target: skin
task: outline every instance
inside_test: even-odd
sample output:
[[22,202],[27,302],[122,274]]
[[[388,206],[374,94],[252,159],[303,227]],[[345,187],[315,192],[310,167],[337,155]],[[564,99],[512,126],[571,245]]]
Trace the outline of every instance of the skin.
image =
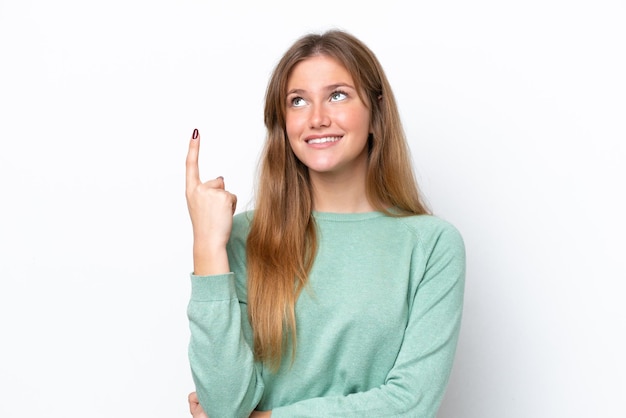
[[[307,166],[312,184],[314,209],[318,211],[341,213],[369,212],[373,210],[366,197],[365,184],[367,165],[367,143],[370,130],[370,113],[367,104],[360,99],[353,80],[348,71],[336,59],[320,55],[308,58],[294,67],[287,83],[286,112],[286,130],[289,142],[297,158]],[[237,200],[235,195],[227,191],[221,177],[205,182],[200,181],[198,165],[200,135],[190,141],[186,164],[186,195],[193,231],[194,274],[199,275],[224,274],[230,271],[226,250]],[[198,400],[196,392],[191,392],[188,398],[191,413],[194,418],[208,418]],[[272,411],[253,411],[250,418],[270,417]],[[336,140],[323,143],[314,142],[329,137]]]
[[[207,414],[204,411],[199,403],[196,392],[189,393],[188,399],[190,407],[190,412],[193,418],[208,418]],[[266,418],[271,417],[271,411],[253,411],[249,418]]]
[[237,199],[235,195],[225,190],[224,180],[220,177],[203,183],[200,179],[198,164],[198,159],[200,143],[200,134],[195,138],[191,138],[186,163],[186,198],[192,224],[193,236],[194,274],[199,275],[224,274],[230,271],[226,250],[226,245],[228,241],[232,227],[232,218],[236,208]]
[[[295,66],[288,80],[286,104],[286,131],[292,149],[299,160],[308,167],[314,194],[314,210],[329,212],[364,212],[372,210],[365,193],[365,178],[367,167],[367,143],[370,130],[370,112],[368,106],[360,99],[353,80],[346,68],[334,59],[323,55],[307,58]],[[312,142],[328,136],[339,140],[316,144]]]

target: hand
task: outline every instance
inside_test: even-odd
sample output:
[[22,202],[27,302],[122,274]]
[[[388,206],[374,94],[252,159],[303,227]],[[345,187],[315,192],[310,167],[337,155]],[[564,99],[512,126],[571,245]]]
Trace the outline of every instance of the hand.
[[230,272],[225,248],[231,233],[233,215],[236,210],[237,197],[225,190],[224,182],[222,177],[202,183],[199,175],[198,160],[200,141],[200,136],[194,131],[197,137],[190,140],[189,149],[186,161],[186,198],[193,229],[194,241],[194,274],[201,275],[226,273]]
[[[190,408],[190,412],[193,418],[208,418],[202,407],[199,403],[198,397],[196,392],[191,392],[188,397],[189,404]],[[253,411],[249,418],[267,418],[271,417],[271,411]]]
[[188,397],[190,412],[193,418],[208,418],[208,415],[204,411],[202,407],[199,402],[196,392],[191,392]]

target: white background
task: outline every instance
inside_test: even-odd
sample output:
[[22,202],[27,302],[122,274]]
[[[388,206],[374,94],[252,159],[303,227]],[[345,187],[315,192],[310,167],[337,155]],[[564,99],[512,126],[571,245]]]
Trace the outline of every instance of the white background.
[[250,207],[256,162],[264,136],[261,108],[267,79],[278,57],[303,33],[339,26],[360,37],[376,52],[388,74],[398,100],[421,185],[434,212],[456,224],[467,242],[468,264],[464,319],[455,366],[439,418],[625,417],[625,379],[625,238],[626,6],[623,1],[495,0],[418,2],[381,1],[265,1],[261,2],[0,0],[0,417],[187,417],[186,395],[193,389],[186,354],[189,334],[186,313],[191,265],[191,231],[184,199],[184,161],[189,137],[195,127],[202,133],[201,174],[205,180],[222,174],[229,189],[239,196],[239,211]]

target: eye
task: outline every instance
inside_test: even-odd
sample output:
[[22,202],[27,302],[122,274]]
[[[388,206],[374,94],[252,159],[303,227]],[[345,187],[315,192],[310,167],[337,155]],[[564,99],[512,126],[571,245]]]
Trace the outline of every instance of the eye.
[[301,107],[305,105],[306,104],[305,100],[301,97],[298,96],[291,99],[290,98],[290,102],[291,106],[296,107]]
[[347,94],[345,92],[341,91],[338,90],[331,93],[330,98],[331,101],[339,101],[344,100],[347,98]]

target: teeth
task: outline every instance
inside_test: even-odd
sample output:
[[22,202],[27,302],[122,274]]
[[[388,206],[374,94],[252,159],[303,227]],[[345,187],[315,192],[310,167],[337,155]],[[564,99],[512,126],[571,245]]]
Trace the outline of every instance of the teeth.
[[307,143],[312,144],[321,144],[331,142],[335,142],[339,140],[341,138],[339,137],[323,137],[325,138],[320,138],[308,140]]

